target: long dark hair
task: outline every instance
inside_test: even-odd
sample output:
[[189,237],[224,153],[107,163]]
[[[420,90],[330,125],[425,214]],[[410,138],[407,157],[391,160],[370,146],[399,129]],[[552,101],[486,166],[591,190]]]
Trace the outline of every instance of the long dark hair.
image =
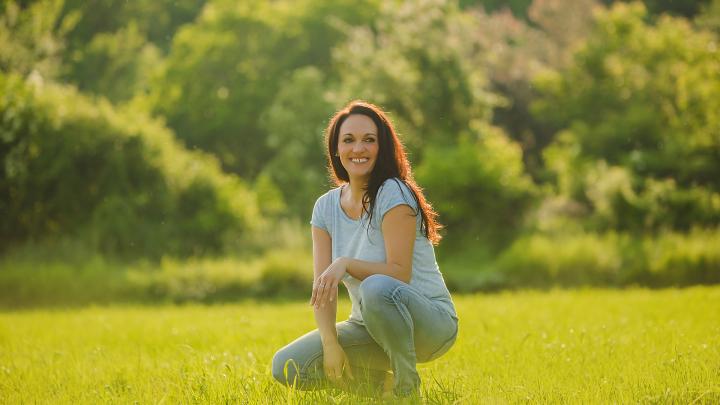
[[372,119],[378,129],[378,137],[379,149],[377,159],[371,174],[362,199],[363,209],[368,215],[368,227],[370,226],[377,195],[380,187],[387,179],[397,178],[409,187],[418,206],[422,220],[421,231],[433,245],[437,245],[442,238],[438,231],[443,227],[436,220],[438,215],[426,200],[421,189],[414,181],[410,164],[407,158],[405,150],[392,124],[383,110],[377,106],[360,100],[356,100],[351,102],[335,114],[331,119],[325,132],[327,148],[326,153],[329,164],[328,170],[334,184],[340,186],[345,183],[349,183],[349,175],[343,166],[339,157],[335,155],[338,150],[339,135],[340,127],[349,116],[355,114],[364,115]]

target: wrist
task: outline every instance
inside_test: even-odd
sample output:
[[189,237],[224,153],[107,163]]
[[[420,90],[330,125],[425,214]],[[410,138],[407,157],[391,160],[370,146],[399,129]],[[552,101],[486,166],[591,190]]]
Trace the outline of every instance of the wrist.
[[322,347],[325,348],[333,347],[339,345],[339,341],[338,340],[337,335],[333,335],[331,334],[329,335],[321,335],[321,339]]
[[353,261],[353,259],[348,257],[344,257],[343,260],[343,268],[345,269],[345,273],[347,274],[351,274],[351,264]]

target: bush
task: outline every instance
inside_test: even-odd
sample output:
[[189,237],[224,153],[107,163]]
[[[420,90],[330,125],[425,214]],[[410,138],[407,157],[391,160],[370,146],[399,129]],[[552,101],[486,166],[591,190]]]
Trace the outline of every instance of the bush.
[[273,252],[266,256],[261,267],[261,274],[257,288],[258,288],[260,295],[303,297],[309,297],[311,292],[313,280],[313,261],[311,256],[305,251],[303,252]]
[[555,236],[540,234],[524,236],[515,241],[498,259],[495,267],[507,279],[510,286],[527,286],[546,287],[554,285],[566,286],[607,285],[621,286],[635,284],[659,287],[719,283],[720,279],[720,252],[717,248],[720,244],[720,229],[696,229],[686,234],[664,232],[655,237],[634,238],[627,234],[610,232],[603,234],[564,234]]
[[[84,251],[84,247],[71,241],[59,241],[55,246],[29,244],[0,258],[0,307],[9,308],[103,304],[122,302],[155,303],[175,303],[196,302],[211,303],[236,301],[249,298],[272,299],[297,298],[309,298],[312,284],[312,259],[309,254],[290,250],[279,250],[252,259],[235,257],[213,258],[201,258],[197,257],[182,259],[163,257],[159,262],[141,261],[129,264],[106,259],[98,255],[92,256]],[[63,249],[69,250],[67,255],[53,255]]]
[[513,286],[547,286],[555,284],[568,286],[587,285],[602,285],[614,282],[622,269],[623,262],[618,249],[618,234],[608,234],[601,237],[590,234],[580,234],[555,237],[549,237],[542,235],[531,235],[522,237],[515,241],[512,246],[503,253],[498,260],[498,267],[506,276]]
[[163,255],[186,256],[221,252],[228,243],[243,240],[260,222],[256,197],[239,178],[224,174],[213,157],[185,149],[175,141],[171,132],[141,112],[113,107],[103,99],[93,100],[79,94],[70,87],[43,83],[37,75],[27,81],[15,75],[0,75],[0,195],[8,197],[0,199],[0,209],[4,214],[0,223],[0,245],[4,247],[29,241],[66,235],[76,235],[104,253],[122,257],[139,256],[158,258]]
[[442,147],[428,147],[424,159],[417,171],[417,176],[421,184],[427,188],[429,198],[439,212],[441,221],[455,238],[449,245],[461,245],[457,240],[478,240],[497,249],[501,248],[516,235],[523,225],[524,215],[530,207],[536,192],[535,186],[523,170],[522,153],[518,145],[511,141],[497,128],[479,129],[476,141],[463,136],[457,145]]
[[695,229],[688,235],[665,233],[654,239],[643,240],[643,251],[645,255],[647,266],[647,272],[644,279],[638,279],[652,285],[687,285],[720,283],[720,235],[720,231],[715,231]]
[[695,227],[715,227],[720,225],[720,167],[718,163],[720,116],[720,68],[716,37],[710,32],[696,29],[684,19],[663,15],[650,25],[647,11],[641,3],[615,2],[612,8],[598,14],[591,35],[575,55],[573,64],[561,72],[550,72],[538,77],[536,84],[541,96],[533,108],[535,118],[561,129],[552,145],[544,152],[546,165],[556,177],[560,193],[586,206],[591,211],[588,229],[604,231],[655,232],[665,229],[686,232]]

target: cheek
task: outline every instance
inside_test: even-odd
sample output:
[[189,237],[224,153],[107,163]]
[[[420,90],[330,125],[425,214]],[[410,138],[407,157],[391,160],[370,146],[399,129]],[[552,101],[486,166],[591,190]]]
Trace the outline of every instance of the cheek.
[[377,143],[374,143],[372,148],[371,149],[371,153],[372,153],[374,157],[377,157],[379,153],[379,147]]

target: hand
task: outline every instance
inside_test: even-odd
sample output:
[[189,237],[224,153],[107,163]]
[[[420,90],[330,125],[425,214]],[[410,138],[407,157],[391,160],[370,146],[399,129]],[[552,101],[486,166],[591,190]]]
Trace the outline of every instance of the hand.
[[325,375],[328,380],[336,384],[343,383],[342,378],[344,373],[352,380],[354,379],[347,356],[343,349],[338,342],[323,347],[323,366]]
[[327,303],[332,302],[337,296],[337,289],[340,282],[345,275],[349,259],[344,257],[340,257],[333,262],[315,281],[313,287],[312,296],[310,304],[318,308],[324,307]]

